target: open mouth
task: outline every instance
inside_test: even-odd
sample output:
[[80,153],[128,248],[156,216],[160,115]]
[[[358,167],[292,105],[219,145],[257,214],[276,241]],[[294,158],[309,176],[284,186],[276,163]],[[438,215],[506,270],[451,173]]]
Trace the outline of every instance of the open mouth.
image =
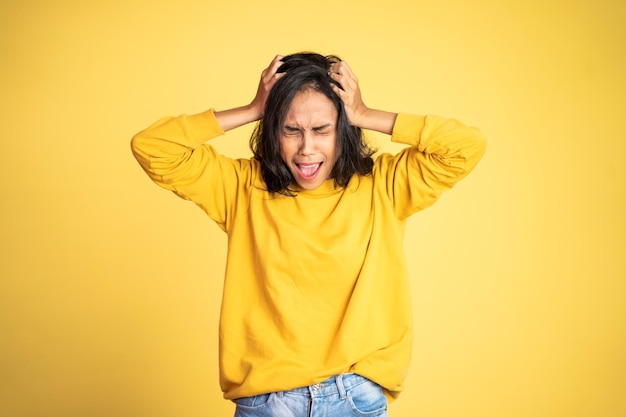
[[296,164],[299,172],[302,178],[308,180],[315,178],[320,169],[322,162],[317,163],[305,164]]

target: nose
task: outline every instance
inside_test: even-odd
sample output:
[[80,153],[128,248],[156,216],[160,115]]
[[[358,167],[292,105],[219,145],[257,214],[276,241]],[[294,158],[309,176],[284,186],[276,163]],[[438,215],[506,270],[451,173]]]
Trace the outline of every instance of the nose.
[[299,151],[301,155],[310,155],[314,154],[314,140],[313,136],[311,132],[307,130],[307,131],[303,132],[301,139]]

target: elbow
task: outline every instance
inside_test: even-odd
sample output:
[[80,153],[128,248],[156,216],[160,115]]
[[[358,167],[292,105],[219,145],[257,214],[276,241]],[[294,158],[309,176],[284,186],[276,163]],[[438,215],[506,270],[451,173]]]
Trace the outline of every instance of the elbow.
[[145,146],[146,142],[144,138],[140,132],[131,138],[130,144],[131,152],[140,165],[145,169],[149,166],[149,161],[150,159]]

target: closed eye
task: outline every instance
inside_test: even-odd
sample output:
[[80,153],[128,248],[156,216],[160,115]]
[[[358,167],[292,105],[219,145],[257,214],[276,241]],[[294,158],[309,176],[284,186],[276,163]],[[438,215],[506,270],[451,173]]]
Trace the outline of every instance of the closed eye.
[[301,133],[301,129],[291,126],[284,126],[283,129],[283,134],[287,136],[293,136],[300,135]]
[[329,124],[313,128],[313,131],[318,134],[325,135],[332,133],[331,125]]
[[[286,136],[295,136],[302,135],[305,129],[299,127],[286,125],[283,128],[283,134]],[[317,126],[310,129],[317,135],[328,135],[333,133],[332,124],[325,124],[327,125]]]

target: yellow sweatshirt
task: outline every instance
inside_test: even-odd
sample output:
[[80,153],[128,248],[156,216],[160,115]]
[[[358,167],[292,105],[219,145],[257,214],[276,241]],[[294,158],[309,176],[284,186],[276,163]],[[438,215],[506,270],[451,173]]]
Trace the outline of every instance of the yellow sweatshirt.
[[196,115],[164,118],[136,135],[131,142],[134,155],[154,182],[199,205],[228,235],[228,253],[219,330],[220,342],[220,380],[225,398],[231,399],[314,384],[338,373],[355,372],[380,384],[391,398],[402,392],[404,378],[408,370],[412,344],[412,315],[403,242],[405,221],[408,216],[433,204],[443,191],[450,188],[473,168],[484,152],[485,142],[478,132],[455,121],[432,116],[397,115],[391,140],[411,145],[396,155],[383,154],[377,158],[371,176],[353,177],[345,189],[335,188],[332,180],[328,180],[315,190],[296,189],[296,198],[265,192],[259,164],[255,159],[232,159],[218,154],[206,141],[224,133],[210,110]]

